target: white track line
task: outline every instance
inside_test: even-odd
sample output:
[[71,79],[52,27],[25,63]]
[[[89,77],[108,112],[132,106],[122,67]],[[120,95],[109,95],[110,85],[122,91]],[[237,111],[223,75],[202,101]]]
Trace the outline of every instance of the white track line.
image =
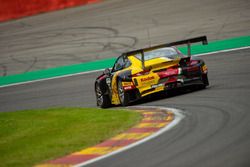
[[[37,82],[50,80],[55,79],[64,78],[74,76],[88,74],[102,71],[105,69],[99,69],[101,70],[96,70],[83,72],[72,74],[71,74],[60,76],[48,78],[35,80],[31,81],[22,82],[11,84],[0,86],[0,88],[8,87],[12,86],[16,86],[25,84]],[[202,54],[192,55],[195,56],[202,56],[214,54],[221,53],[229,52],[234,51],[246,49],[249,49],[250,47],[250,46],[246,46],[248,47],[243,47],[239,48],[231,49],[219,51],[206,53]]]
[[167,131],[168,131],[177,125],[184,117],[183,111],[182,111],[178,109],[172,108],[158,107],[154,106],[150,106],[146,107],[145,106],[141,107],[136,107],[139,108],[158,108],[173,112],[175,116],[174,120],[171,122],[165,127],[158,131],[152,135],[145,138],[139,141],[118,150],[102,156],[88,161],[80,164],[75,165],[74,167],[82,167],[106,158],[117,154],[127,150],[144,143],[150,140],[159,136]]
[[246,46],[248,47],[243,47],[239,48],[231,49],[224,50],[212,52],[200,54],[193,55],[196,56],[202,56],[209,55],[213,54],[222,53],[228,52],[241,50],[245,49],[249,49],[250,47],[250,46]]
[[100,70],[95,70],[91,71],[81,72],[72,74],[62,75],[64,76],[59,76],[48,78],[41,79],[30,81],[21,82],[17,83],[11,84],[0,86],[0,88],[2,88],[7,87],[20,85],[25,84],[37,82],[50,80],[69,77],[80,75],[88,74],[102,71],[105,69],[98,69]]

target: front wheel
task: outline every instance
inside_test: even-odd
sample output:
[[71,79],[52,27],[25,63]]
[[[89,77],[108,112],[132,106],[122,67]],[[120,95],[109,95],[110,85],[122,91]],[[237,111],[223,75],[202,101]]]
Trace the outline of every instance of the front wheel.
[[125,92],[123,86],[122,85],[122,81],[118,81],[118,94],[120,102],[122,106],[127,106],[129,103],[129,96],[128,92]]
[[100,106],[102,108],[107,108],[111,106],[111,102],[109,96],[104,94],[101,89],[98,83],[97,82],[95,86],[96,98],[97,102],[97,106]]

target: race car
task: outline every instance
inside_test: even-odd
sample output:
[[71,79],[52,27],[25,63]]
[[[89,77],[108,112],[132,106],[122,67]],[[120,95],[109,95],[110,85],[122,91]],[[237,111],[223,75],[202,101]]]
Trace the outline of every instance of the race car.
[[[171,89],[188,86],[193,86],[198,85],[203,88],[209,85],[208,76],[208,69],[203,60],[197,57],[191,56],[191,44],[193,43],[202,42],[203,45],[207,44],[207,37],[203,36],[156,46],[145,48],[124,53],[116,59],[112,69],[107,68],[95,81],[95,90],[97,105],[102,108],[106,108],[115,105],[119,105],[126,106],[135,101],[151,94],[162,91],[167,91]],[[188,52],[187,56],[182,54],[175,46],[187,44]]]

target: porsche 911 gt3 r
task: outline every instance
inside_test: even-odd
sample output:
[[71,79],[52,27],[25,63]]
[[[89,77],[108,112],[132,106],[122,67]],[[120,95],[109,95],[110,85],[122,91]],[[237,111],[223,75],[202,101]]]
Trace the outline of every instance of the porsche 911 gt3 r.
[[[209,85],[208,78],[208,69],[203,60],[199,58],[191,56],[191,43],[202,42],[203,44],[207,44],[207,40],[206,36],[199,37],[175,42],[156,46],[133,51],[123,54],[117,58],[112,69],[105,69],[104,73],[97,78],[95,82],[95,90],[97,102],[97,105],[102,108],[106,108],[112,105],[120,105],[124,106],[143,97],[157,92],[169,90],[175,88],[193,85],[199,85],[204,88]],[[188,48],[188,56],[184,55],[174,46],[187,44]]]

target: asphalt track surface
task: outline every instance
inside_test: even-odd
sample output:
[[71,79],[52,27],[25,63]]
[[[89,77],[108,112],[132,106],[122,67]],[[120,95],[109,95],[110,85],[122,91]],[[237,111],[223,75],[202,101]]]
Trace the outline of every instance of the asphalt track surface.
[[[172,130],[144,144],[88,166],[108,166],[121,167],[125,166],[146,167],[176,167],[188,166],[207,167],[215,166],[240,167],[250,166],[250,162],[249,158],[250,152],[250,114],[249,110],[250,106],[249,100],[250,94],[250,68],[250,48],[245,50],[235,51],[204,56],[202,57],[208,64],[210,85],[207,89],[198,91],[178,91],[178,93],[166,96],[155,96],[135,105],[172,107],[184,110],[185,118]],[[3,88],[0,88],[0,111],[12,111],[24,109],[53,107],[64,106],[72,106],[95,107],[94,85],[94,81],[99,72],[82,75],[50,80]]]
[[209,40],[216,40],[248,35],[250,34],[250,0],[163,0],[106,0],[97,4],[69,9],[40,15],[3,23],[0,23],[0,76],[21,73],[25,72],[78,63],[113,57],[117,57],[122,52],[151,45],[175,41],[202,35],[207,35]]

